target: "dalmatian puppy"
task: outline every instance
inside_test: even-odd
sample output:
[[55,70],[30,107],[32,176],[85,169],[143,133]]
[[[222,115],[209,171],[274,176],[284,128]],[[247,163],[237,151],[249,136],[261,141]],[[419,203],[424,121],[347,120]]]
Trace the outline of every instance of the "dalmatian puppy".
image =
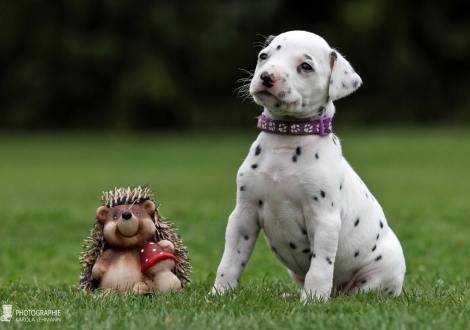
[[401,244],[387,222],[381,206],[342,155],[340,141],[331,131],[331,119],[336,111],[333,102],[355,91],[362,83],[361,79],[341,54],[332,48],[320,36],[304,31],[290,31],[268,39],[258,57],[258,62],[248,89],[255,102],[264,108],[264,114],[259,118],[258,127],[262,130],[237,174],[237,195],[236,206],[228,221],[225,238],[225,247],[212,292],[214,294],[237,288],[241,275],[247,264],[261,229],[272,252],[287,269],[292,279],[301,289],[301,301],[311,298],[326,300],[332,295],[356,292],[360,289],[380,292],[382,296],[401,294],[406,266]]

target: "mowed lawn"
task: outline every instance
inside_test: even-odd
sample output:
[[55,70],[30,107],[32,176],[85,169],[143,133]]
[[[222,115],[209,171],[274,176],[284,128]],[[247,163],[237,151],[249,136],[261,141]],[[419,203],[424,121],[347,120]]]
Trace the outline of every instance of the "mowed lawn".
[[[0,329],[31,327],[70,329],[136,329],[151,328],[212,329],[312,329],[333,328],[356,329],[470,329],[470,128],[411,128],[378,128],[366,130],[335,129],[342,142],[344,155],[383,207],[388,221],[400,240],[405,253],[407,268],[403,295],[397,298],[383,299],[372,294],[331,299],[328,303],[300,304],[296,290],[285,270],[270,252],[261,236],[241,280],[241,289],[221,297],[207,296],[223,251],[226,221],[235,205],[235,180],[236,172],[257,134],[255,130],[246,132],[178,133],[158,134],[40,133],[0,135],[0,208],[2,216],[0,231],[0,296],[2,304],[11,303],[17,309],[61,309],[61,322],[0,322]],[[146,297],[124,297],[96,298],[76,291],[81,268],[78,261],[84,239],[88,237],[103,190],[147,184],[154,192],[162,214],[174,222],[188,250],[193,269],[192,281],[182,293],[150,299]],[[283,293],[290,293],[289,298],[283,298]]]

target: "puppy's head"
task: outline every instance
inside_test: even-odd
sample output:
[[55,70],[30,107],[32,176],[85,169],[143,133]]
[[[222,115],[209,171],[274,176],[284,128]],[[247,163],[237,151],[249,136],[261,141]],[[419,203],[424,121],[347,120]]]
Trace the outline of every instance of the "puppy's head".
[[[258,56],[258,62],[251,82],[249,91],[256,103],[278,116],[290,116],[296,118],[319,118],[328,115],[332,116],[334,112],[332,102],[353,92],[362,84],[362,80],[347,61],[335,50],[330,47],[324,39],[315,34],[303,31],[290,31],[274,37],[268,37],[263,48]],[[326,113],[329,108],[331,113]]]

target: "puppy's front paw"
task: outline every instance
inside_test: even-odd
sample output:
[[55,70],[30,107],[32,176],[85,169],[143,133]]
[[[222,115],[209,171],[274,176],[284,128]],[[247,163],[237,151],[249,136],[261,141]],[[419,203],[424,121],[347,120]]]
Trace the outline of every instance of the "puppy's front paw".
[[210,292],[210,295],[219,295],[224,293],[224,290],[218,289],[214,286]]
[[216,282],[213,287],[211,291],[211,295],[223,295],[226,291],[226,290],[230,288],[230,287],[228,284],[226,285],[225,286],[220,283],[218,283]]
[[311,291],[302,290],[300,300],[304,305],[308,302],[315,302],[313,303],[321,302],[325,302],[329,300],[329,293],[319,294],[318,291],[313,292]]

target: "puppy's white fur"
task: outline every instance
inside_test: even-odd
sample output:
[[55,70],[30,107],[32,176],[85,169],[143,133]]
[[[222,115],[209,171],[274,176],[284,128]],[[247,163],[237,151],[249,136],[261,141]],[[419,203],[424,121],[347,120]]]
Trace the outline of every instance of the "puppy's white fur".
[[[333,134],[325,136],[315,135],[284,135],[261,132],[251,148],[237,175],[237,204],[228,221],[224,254],[218,269],[213,293],[223,292],[229,288],[236,289],[242,273],[249,259],[260,231],[262,228],[268,244],[276,256],[288,269],[289,274],[302,290],[301,300],[311,297],[326,299],[333,293],[354,292],[360,289],[379,291],[383,295],[400,295],[406,267],[401,245],[386,221],[382,208],[342,155],[339,139]],[[322,38],[312,33],[301,31],[291,31],[275,37],[260,53],[258,63],[250,85],[250,93],[257,104],[263,106],[267,117],[283,121],[312,120],[334,115],[335,109],[332,101],[348,95],[363,83],[349,63]]]

